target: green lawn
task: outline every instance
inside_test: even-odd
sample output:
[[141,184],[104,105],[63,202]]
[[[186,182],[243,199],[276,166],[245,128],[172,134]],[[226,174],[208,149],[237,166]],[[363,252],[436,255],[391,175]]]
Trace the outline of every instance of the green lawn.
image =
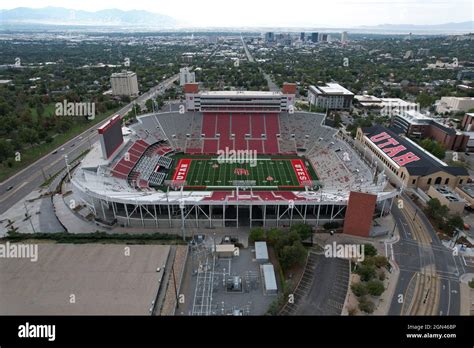
[[[295,157],[291,158],[280,156],[264,156],[260,157],[253,163],[219,163],[217,157],[193,156],[188,156],[184,155],[176,158],[174,163],[175,167],[170,173],[176,174],[176,172],[184,161],[190,160],[189,168],[186,174],[186,188],[193,189],[229,189],[235,187],[236,181],[252,181],[253,185],[261,189],[289,189],[302,190],[305,188],[298,178],[292,163],[292,161],[296,161],[304,167],[303,169],[309,176],[309,180],[317,180],[317,177],[311,165],[303,158]],[[168,179],[170,180],[176,177],[176,175],[169,175]]]

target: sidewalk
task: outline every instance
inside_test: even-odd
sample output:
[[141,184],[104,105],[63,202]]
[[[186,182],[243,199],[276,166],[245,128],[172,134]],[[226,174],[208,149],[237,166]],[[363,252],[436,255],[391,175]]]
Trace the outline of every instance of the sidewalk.
[[474,289],[469,287],[468,282],[474,279],[474,273],[465,273],[460,278],[460,315],[465,315],[467,316],[474,315]]

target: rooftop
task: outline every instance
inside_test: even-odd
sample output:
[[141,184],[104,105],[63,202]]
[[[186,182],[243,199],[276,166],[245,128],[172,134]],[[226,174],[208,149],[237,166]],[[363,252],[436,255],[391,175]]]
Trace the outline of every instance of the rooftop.
[[129,77],[135,75],[135,73],[131,71],[124,71],[120,72],[114,73],[110,76],[115,77]]
[[460,186],[459,185],[459,189],[466,193],[469,196],[473,198],[474,198],[474,184],[468,184]]
[[327,83],[326,85],[322,86],[310,86],[310,90],[312,90],[315,92],[322,92],[325,94],[341,95],[353,96],[354,94],[339,84],[337,83]]
[[283,96],[282,92],[264,91],[204,91],[199,93],[201,94],[199,95],[204,96],[217,97],[222,96],[226,97],[245,96],[250,96],[254,97],[263,96],[267,97],[270,96]]
[[266,242],[255,242],[255,247],[256,259],[259,260],[268,260],[268,251]]
[[433,186],[435,190],[445,197],[445,198],[451,202],[464,202],[466,201],[462,198],[449,187],[447,186],[440,185],[437,185]]

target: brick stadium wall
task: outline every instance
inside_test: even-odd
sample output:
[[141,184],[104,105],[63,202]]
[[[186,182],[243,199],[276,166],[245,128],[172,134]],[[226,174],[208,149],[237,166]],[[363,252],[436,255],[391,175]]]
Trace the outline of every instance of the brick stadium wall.
[[347,234],[365,237],[368,237],[372,226],[372,221],[376,203],[377,195],[355,192],[351,192],[349,198],[347,210],[345,217],[343,233]]

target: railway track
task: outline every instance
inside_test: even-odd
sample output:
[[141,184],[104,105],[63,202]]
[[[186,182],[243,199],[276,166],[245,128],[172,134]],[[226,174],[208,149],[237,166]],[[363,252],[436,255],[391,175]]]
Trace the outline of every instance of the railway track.
[[440,280],[437,275],[432,247],[432,240],[425,229],[423,223],[417,215],[414,207],[405,201],[404,208],[402,212],[410,228],[413,233],[413,237],[418,243],[420,255],[420,271],[416,272],[412,278],[407,289],[414,288],[410,303],[406,306],[402,306],[402,315],[434,315],[438,312],[440,288]]

